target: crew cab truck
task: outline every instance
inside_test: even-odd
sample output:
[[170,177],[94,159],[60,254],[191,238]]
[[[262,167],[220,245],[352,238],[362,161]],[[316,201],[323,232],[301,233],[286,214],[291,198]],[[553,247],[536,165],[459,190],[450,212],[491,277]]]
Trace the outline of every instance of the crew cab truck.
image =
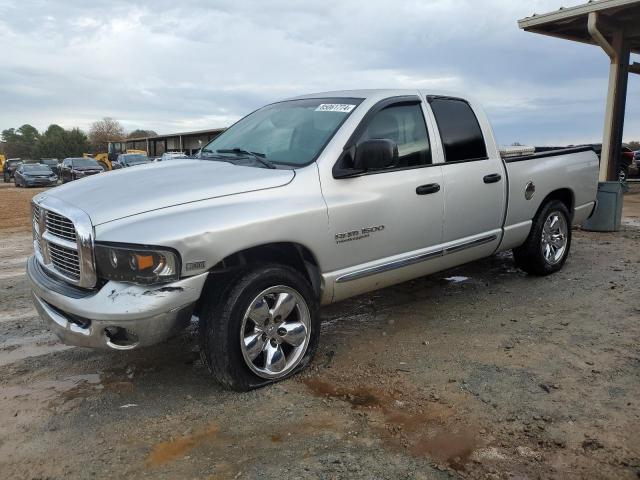
[[27,268],[36,308],[46,323],[66,344],[122,350],[158,343],[185,327],[195,315],[199,319],[202,358],[218,381],[230,388],[246,390],[286,378],[308,365],[316,350],[320,335],[319,306],[513,249],[516,265],[532,275],[548,275],[562,268],[571,247],[571,227],[587,219],[595,206],[598,160],[591,148],[579,148],[501,159],[488,119],[476,103],[463,97],[410,90],[366,90],[307,95],[268,105],[246,116],[203,148],[198,159],[147,165],[88,178],[41,193],[33,201],[34,254]]

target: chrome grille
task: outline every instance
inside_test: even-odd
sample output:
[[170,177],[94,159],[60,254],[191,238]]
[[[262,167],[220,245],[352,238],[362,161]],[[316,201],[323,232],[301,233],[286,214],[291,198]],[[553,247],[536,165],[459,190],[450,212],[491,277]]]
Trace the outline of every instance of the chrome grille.
[[74,280],[79,280],[80,276],[80,264],[77,250],[73,250],[50,242],[48,244],[48,252],[53,266],[57,271]]
[[37,253],[41,254],[40,243],[40,208],[38,204],[32,202],[32,227],[34,244],[34,248]]
[[85,288],[91,288],[95,286],[97,280],[96,275],[93,248],[93,229],[90,219],[86,213],[63,202],[53,197],[45,196],[41,198],[35,198],[32,203],[33,217],[33,238],[36,257],[41,265],[50,272],[65,281],[74,285]]
[[76,242],[76,232],[73,223],[67,218],[51,211],[46,211],[45,218],[46,229],[50,234],[72,242]]

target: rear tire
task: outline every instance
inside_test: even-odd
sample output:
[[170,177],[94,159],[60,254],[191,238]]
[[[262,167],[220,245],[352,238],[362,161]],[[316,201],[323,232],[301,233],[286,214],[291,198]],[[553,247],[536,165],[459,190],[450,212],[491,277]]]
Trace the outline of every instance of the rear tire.
[[532,275],[545,276],[559,271],[563,266],[569,254],[571,243],[571,217],[569,211],[563,202],[556,200],[551,200],[542,206],[534,219],[530,233],[523,245],[513,250],[515,262],[519,268]]
[[201,358],[217,381],[226,387],[240,391],[245,391],[261,387],[289,377],[305,368],[314,356],[319,342],[320,324],[316,297],[311,286],[304,276],[295,270],[283,265],[272,264],[264,266],[257,266],[240,272],[224,288],[214,285],[207,291],[200,315]]

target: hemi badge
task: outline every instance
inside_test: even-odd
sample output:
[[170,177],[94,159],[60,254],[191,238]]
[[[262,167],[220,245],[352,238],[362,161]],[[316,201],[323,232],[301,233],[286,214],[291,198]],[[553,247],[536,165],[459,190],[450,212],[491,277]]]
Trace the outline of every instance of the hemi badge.
[[205,267],[205,261],[200,261],[196,262],[186,263],[186,271],[197,270],[204,269]]

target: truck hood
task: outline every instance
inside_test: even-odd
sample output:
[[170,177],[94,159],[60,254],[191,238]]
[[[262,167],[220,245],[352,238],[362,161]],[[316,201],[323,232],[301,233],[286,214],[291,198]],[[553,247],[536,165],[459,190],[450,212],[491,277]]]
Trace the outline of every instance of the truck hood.
[[200,160],[183,160],[179,162],[154,163],[133,168],[107,172],[75,181],[45,192],[40,197],[51,196],[84,210],[92,220],[94,226],[129,216],[187,203],[282,186],[290,182],[296,174],[292,170],[270,169],[233,165],[227,162]]

